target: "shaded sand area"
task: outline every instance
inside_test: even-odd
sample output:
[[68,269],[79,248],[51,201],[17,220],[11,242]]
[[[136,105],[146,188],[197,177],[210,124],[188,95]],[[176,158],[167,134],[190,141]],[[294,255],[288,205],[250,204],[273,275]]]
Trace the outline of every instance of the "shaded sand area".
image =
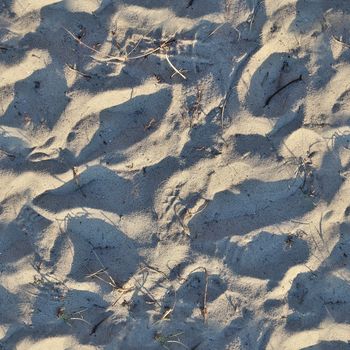
[[127,349],[260,350],[349,349],[350,331],[350,117],[350,2],[344,0],[0,0],[0,350]]

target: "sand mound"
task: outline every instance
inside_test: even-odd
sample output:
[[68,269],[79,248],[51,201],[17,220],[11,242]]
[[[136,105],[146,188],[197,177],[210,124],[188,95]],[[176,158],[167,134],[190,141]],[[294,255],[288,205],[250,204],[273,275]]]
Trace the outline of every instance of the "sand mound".
[[346,0],[83,0],[2,0],[0,10],[0,349],[198,349],[348,349],[350,339],[349,234],[350,224],[350,132],[349,111],[350,5]]

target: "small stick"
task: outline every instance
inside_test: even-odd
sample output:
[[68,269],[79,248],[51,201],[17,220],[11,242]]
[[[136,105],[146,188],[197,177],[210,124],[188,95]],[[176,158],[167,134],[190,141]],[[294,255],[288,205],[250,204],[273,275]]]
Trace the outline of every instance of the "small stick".
[[94,335],[92,334],[96,333],[97,330],[100,325],[110,317],[110,315],[107,316],[94,325],[89,334],[90,335]]
[[205,287],[203,301],[202,310],[201,310],[204,320],[205,324],[207,321],[208,317],[207,300],[208,282],[208,273],[206,268],[204,268],[205,276]]
[[227,102],[227,98],[228,94],[226,94],[220,106],[219,107],[221,110],[221,126],[223,132],[224,129],[224,120],[225,110]]
[[178,74],[185,80],[187,80],[186,76],[181,73],[171,62],[167,54],[168,53],[165,53],[165,57],[167,61],[173,70]]
[[87,74],[80,71],[72,65],[68,64],[66,64],[69,69],[75,72],[76,72],[82,76],[88,79],[91,79],[92,77],[92,76]]
[[283,90],[290,85],[296,82],[302,81],[302,76],[301,74],[298,78],[291,81],[280,88],[274,93],[270,96],[269,97],[266,101],[264,107],[268,106],[272,99]]

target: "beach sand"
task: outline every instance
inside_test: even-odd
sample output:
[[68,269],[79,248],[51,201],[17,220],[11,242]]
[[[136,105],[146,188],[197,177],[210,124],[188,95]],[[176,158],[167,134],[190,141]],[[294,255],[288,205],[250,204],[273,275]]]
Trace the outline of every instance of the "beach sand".
[[344,0],[0,0],[0,350],[137,349],[249,350],[350,349],[350,121],[349,117],[350,99],[350,2]]

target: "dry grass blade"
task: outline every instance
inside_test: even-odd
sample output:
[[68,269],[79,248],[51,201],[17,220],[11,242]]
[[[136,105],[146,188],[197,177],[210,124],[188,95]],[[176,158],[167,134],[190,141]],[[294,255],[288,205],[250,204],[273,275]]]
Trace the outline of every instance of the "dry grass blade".
[[[94,249],[94,247],[92,247],[92,251],[100,264],[102,268],[100,271],[101,272],[96,272],[92,275],[97,278],[112,286],[115,289],[119,289],[119,287],[115,280],[113,279],[107,271],[107,268],[106,268],[97,254]],[[99,276],[99,273],[103,273],[108,277],[109,281],[104,280],[104,279]]]
[[75,320],[82,321],[82,322],[87,324],[87,325],[91,326],[91,323],[87,321],[81,317],[80,318],[78,317],[70,317],[69,320]]
[[[112,305],[113,306],[127,293],[135,289],[133,287],[129,288],[125,288],[118,285],[117,283],[110,275],[107,271],[107,268],[105,267],[100,259],[94,250],[92,250],[97,259],[102,267],[101,269],[97,271],[86,276],[86,278],[96,278],[101,281],[109,285],[115,290],[119,292],[121,292],[121,294]],[[100,274],[104,274],[108,277],[108,281],[107,279],[101,277]]]
[[167,53],[165,53],[165,57],[167,61],[173,70],[178,74],[185,80],[187,80],[187,77],[183,74],[173,65],[168,56]]
[[219,107],[221,111],[221,127],[223,131],[224,129],[224,120],[225,112],[228,96],[228,94],[226,94]]
[[182,343],[182,342],[174,340],[168,340],[167,343],[174,343],[180,345],[186,349],[189,349],[189,347]]
[[[203,317],[205,323],[207,322],[208,318],[208,309],[207,305],[208,293],[208,285],[209,275],[207,269],[204,267],[197,267],[188,274],[189,277],[193,272],[195,272],[199,270],[203,270],[205,275],[205,281],[203,297],[201,308],[201,313]],[[185,283],[188,279],[188,276],[185,281]]]
[[139,55],[131,57],[128,57],[128,60],[134,60],[146,57],[150,55],[159,51],[165,47],[171,42],[175,39],[174,38],[170,38],[172,39],[169,39],[161,45],[160,46],[156,48]]
[[[157,52],[168,46],[168,45],[176,39],[173,37],[167,40],[159,46],[146,52],[142,54],[131,57],[129,57],[130,53],[134,51],[139,45],[142,40],[141,38],[134,48],[124,57],[118,56],[112,56],[108,54],[105,54],[86,44],[73,33],[69,30],[63,26],[63,28],[76,42],[92,51],[100,56],[100,58],[91,57],[99,62],[106,63],[116,61],[124,63],[131,60],[135,60],[139,59],[144,58]],[[187,79],[170,61],[166,54],[166,59],[175,72],[185,79]],[[84,73],[78,72],[78,73],[82,74],[87,77]]]
[[[61,307],[57,309],[56,316],[60,319],[61,319],[66,323],[71,326],[70,320],[71,321],[80,321],[90,326],[91,326],[91,323],[84,319],[82,313],[88,310],[86,309],[71,313],[67,313],[64,308],[61,308]],[[81,316],[79,317],[75,317],[75,315]]]
[[226,23],[222,23],[216,27],[207,37],[208,38],[215,34],[218,30],[222,28]]
[[167,310],[165,312],[162,316],[161,319],[154,323],[155,324],[164,320],[168,320],[168,316],[170,316],[174,309],[175,305],[174,306],[174,307]]
[[86,48],[87,48],[99,55],[105,58],[108,57],[108,59],[112,60],[116,60],[120,62],[125,62],[125,58],[116,56],[112,56],[107,54],[104,54],[101,52],[86,44],[80,39],[70,31],[67,28],[63,27],[63,28],[69,35],[75,39],[75,41]]
[[174,212],[182,228],[184,233],[188,236],[190,236],[190,231],[189,229],[183,221],[179,214],[178,213],[176,209],[176,204],[174,207]]
[[96,276],[101,273],[106,271],[105,269],[101,269],[93,273],[86,276],[86,278],[92,278]]
[[[167,320],[168,320],[168,318],[174,311],[176,306],[177,300],[177,294],[176,290],[172,285],[172,289],[174,290],[174,301],[173,306],[165,311],[159,320],[154,323],[154,325],[162,321]],[[143,262],[146,268],[155,272],[162,275],[169,283],[171,282],[166,274],[162,271],[152,266],[151,266],[145,262]]]
[[126,54],[127,57],[130,56],[131,53],[134,52],[141,43],[145,37],[146,36],[150,33],[150,30],[147,34],[141,37],[133,48],[128,52]]
[[40,277],[48,283],[51,284],[58,284],[63,286],[67,290],[69,290],[68,286],[61,280],[52,275],[53,274],[48,275],[47,273],[43,273],[40,268],[34,264],[31,264],[31,265],[34,269],[40,276]]
[[76,168],[74,167],[72,167],[73,177],[76,184],[79,190],[83,196],[84,197],[86,198],[87,197],[82,188],[81,183],[80,185],[80,180],[78,172]]
[[[233,67],[233,68],[230,74],[231,78],[231,80],[228,86],[228,88],[219,105],[218,108],[221,112],[221,123],[222,133],[224,130],[224,123],[225,117],[226,107],[231,96],[232,91],[234,86],[236,83],[236,73],[238,69]],[[251,55],[250,53],[246,53],[240,58],[238,62],[241,63],[242,61],[245,62]],[[226,144],[225,140],[224,141]]]
[[136,279],[134,279],[135,283],[139,288],[141,292],[145,294],[156,304],[161,308],[162,307],[161,305],[155,298],[152,294],[145,286],[140,284]]
[[[163,44],[142,54],[130,57],[123,58],[124,62],[132,60],[136,60],[139,59],[144,58],[153,54],[159,51],[167,46],[176,39],[172,38],[169,38],[171,39],[166,40]],[[103,62],[107,62],[115,60],[113,56],[106,58],[105,58],[99,61]]]
[[339,39],[333,35],[333,37],[332,35],[333,40],[342,45],[348,48],[350,48],[350,44],[347,43]]
[[[92,274],[86,277],[89,278],[96,278],[101,281],[109,285],[114,289],[117,289],[116,285],[113,283],[112,283],[105,279],[100,276],[99,277],[99,273],[102,273],[100,272],[96,272]],[[103,272],[105,271],[104,269]]]
[[130,292],[136,288],[132,287],[129,287],[131,288],[118,288],[117,292],[118,291],[121,292],[121,293],[117,299],[113,302],[112,306],[115,306],[122,297],[129,292]]

